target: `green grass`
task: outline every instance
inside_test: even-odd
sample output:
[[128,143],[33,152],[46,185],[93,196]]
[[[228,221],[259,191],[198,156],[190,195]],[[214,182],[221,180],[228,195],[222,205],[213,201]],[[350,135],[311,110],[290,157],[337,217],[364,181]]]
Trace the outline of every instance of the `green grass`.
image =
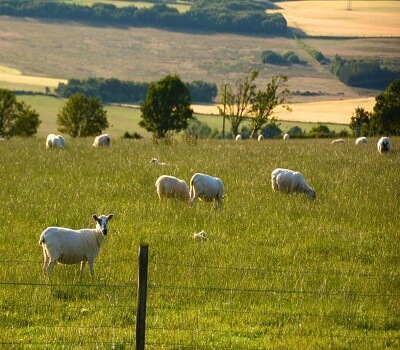
[[[43,137],[0,141],[0,230],[2,234],[0,244],[0,347],[14,348],[121,349],[133,347],[135,334],[137,250],[141,242],[149,243],[149,283],[147,307],[147,348],[268,349],[394,349],[400,346],[399,268],[400,230],[398,211],[400,196],[398,177],[400,138],[392,138],[393,152],[385,156],[378,155],[375,137],[362,147],[356,147],[353,139],[341,145],[332,145],[329,140],[267,140],[263,142],[201,141],[191,145],[182,142],[155,145],[149,139],[139,141],[116,139],[110,149],[95,149],[91,146],[92,139],[67,139],[66,150],[45,150]],[[55,225],[75,228],[93,227],[92,214],[106,214],[115,213],[108,236],[96,263],[96,278],[92,282],[87,273],[80,281],[77,266],[56,266],[50,282],[42,276],[42,253],[38,243],[40,233],[48,226]],[[159,202],[154,185],[158,176],[166,173],[189,181],[194,172],[202,172],[217,176],[223,180],[227,196],[221,209],[215,210],[210,203],[198,202],[191,209],[188,204],[169,200]],[[300,171],[317,192],[317,199],[310,202],[304,194],[291,196],[271,192],[270,173],[276,167],[285,167]],[[150,167],[149,162],[153,156],[172,165],[168,169]],[[202,243],[193,241],[192,234],[203,229],[207,232],[208,240]]]

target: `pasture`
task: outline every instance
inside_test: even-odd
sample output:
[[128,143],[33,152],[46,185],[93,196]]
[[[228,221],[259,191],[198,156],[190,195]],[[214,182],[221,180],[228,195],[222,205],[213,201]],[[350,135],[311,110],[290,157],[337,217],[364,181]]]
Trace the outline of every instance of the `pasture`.
[[[245,349],[394,349],[400,346],[400,309],[399,276],[400,226],[398,218],[399,186],[400,138],[392,138],[393,152],[385,156],[379,155],[376,149],[377,138],[370,138],[367,144],[356,147],[353,139],[337,146],[326,140],[213,141],[191,143],[154,144],[148,140],[113,140],[111,149],[93,149],[91,139],[68,139],[65,150],[45,150],[45,137],[0,141],[0,217],[0,257],[0,345],[8,348],[127,349],[134,347],[135,331],[137,253],[140,242],[149,243],[149,282],[146,344],[149,349],[172,348]],[[77,228],[95,227],[91,216],[114,213],[106,240],[95,265],[96,277],[92,281],[88,274],[79,280],[78,266],[56,266],[50,281],[42,275],[42,253],[38,241],[41,232],[49,225]],[[188,182],[195,171],[221,177],[227,194],[221,209],[214,209],[211,203],[197,202],[194,207],[172,200],[159,201],[154,184],[160,174],[174,175]],[[318,194],[314,202],[299,193],[292,196],[271,192],[270,173],[276,166],[299,170]],[[172,165],[168,168],[149,167],[152,156]],[[194,242],[192,233],[206,230],[207,242]]]

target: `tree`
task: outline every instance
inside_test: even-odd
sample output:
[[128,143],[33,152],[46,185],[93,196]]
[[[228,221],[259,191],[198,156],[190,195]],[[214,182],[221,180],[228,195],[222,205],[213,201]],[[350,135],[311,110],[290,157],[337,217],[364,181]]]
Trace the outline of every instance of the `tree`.
[[193,119],[193,111],[190,107],[191,103],[191,96],[187,85],[183,83],[178,75],[169,75],[156,82],[151,83],[145,99],[141,105],[142,120],[139,122],[139,126],[146,129],[147,131],[152,132],[155,138],[160,139],[164,138],[170,133],[174,131],[178,132],[187,128],[189,120]]
[[254,101],[256,94],[256,85],[254,81],[258,76],[258,70],[252,71],[242,79],[236,82],[236,91],[233,91],[232,87],[228,84],[224,85],[220,89],[223,93],[221,98],[224,108],[218,107],[220,115],[224,116],[227,112],[226,116],[231,124],[232,133],[234,138],[237,136],[240,124],[248,117],[252,111],[252,102]]
[[[289,89],[286,87],[287,77],[283,75],[272,76],[271,82],[267,84],[265,91],[261,90],[258,90],[252,102],[252,106],[251,111],[252,115],[250,125],[251,132],[250,139],[260,130],[266,125],[268,124],[268,119],[272,114],[275,107],[285,102],[290,93]],[[282,106],[289,111],[292,111],[288,105]]]
[[376,103],[373,109],[373,112],[370,119],[370,125],[369,129],[370,133],[400,135],[400,79],[396,79],[389,85],[385,91],[376,97]]
[[19,136],[31,136],[37,133],[37,130],[41,122],[39,118],[39,114],[29,106],[22,102],[18,102],[14,93],[6,89],[0,89],[0,134],[6,137]]
[[87,97],[80,93],[76,93],[70,97],[60,112],[57,116],[57,123],[59,126],[58,130],[73,137],[79,137],[94,136],[100,134],[104,130],[108,128],[109,124],[107,118],[107,111],[104,109],[100,100],[92,97]]
[[368,111],[367,111],[363,108],[359,107],[355,109],[355,114],[352,115],[351,120],[349,126],[351,130],[353,130],[355,136],[358,137],[360,136],[364,127],[369,124],[370,119],[370,115]]

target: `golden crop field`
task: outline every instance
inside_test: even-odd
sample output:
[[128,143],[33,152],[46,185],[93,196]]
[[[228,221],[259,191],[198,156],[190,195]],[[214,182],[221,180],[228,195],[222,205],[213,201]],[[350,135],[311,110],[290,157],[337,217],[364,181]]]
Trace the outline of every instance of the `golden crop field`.
[[400,1],[285,1],[278,3],[282,10],[279,10],[287,20],[289,26],[299,31],[311,36],[332,36],[355,37],[398,37],[400,34]]

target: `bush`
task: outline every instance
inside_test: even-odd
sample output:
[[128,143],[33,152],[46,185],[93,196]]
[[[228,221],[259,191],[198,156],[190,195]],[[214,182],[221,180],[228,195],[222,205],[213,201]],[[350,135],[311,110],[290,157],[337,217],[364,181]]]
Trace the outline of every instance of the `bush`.
[[286,51],[282,56],[285,61],[291,64],[296,64],[300,63],[300,60],[297,54],[293,51]]
[[266,50],[262,52],[261,58],[263,63],[276,64],[285,64],[286,62],[284,58],[280,55],[270,50]]

